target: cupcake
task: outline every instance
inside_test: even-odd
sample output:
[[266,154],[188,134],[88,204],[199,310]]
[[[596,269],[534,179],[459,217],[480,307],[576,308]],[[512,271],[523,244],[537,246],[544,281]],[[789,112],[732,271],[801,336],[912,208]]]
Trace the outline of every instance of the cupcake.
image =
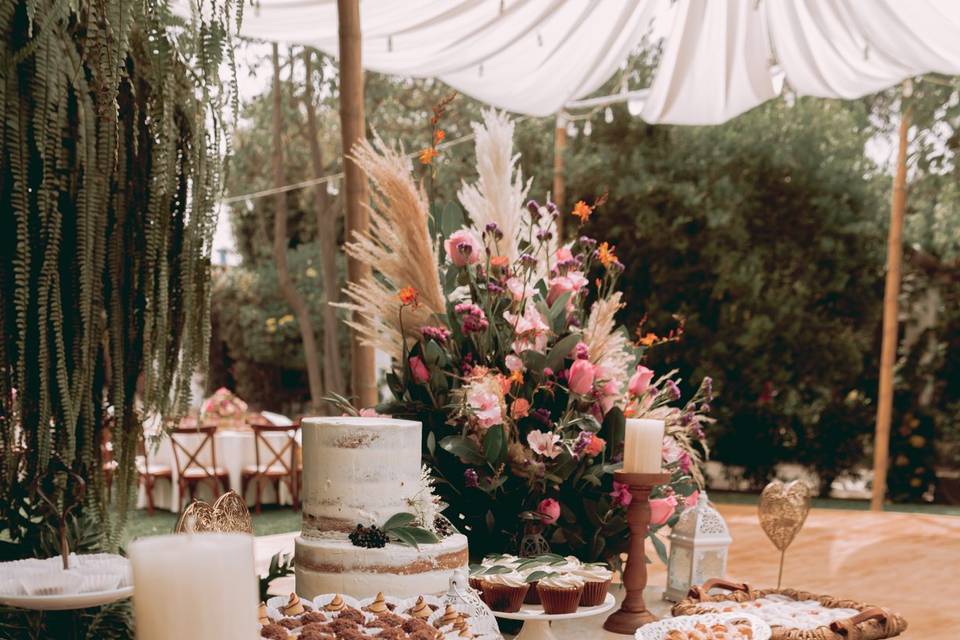
[[296,593],[290,593],[287,604],[280,608],[284,615],[289,617],[301,615],[306,611],[300,599]]
[[538,589],[544,612],[549,615],[574,613],[579,605],[584,589],[584,581],[581,577],[570,574],[555,574],[541,578],[538,583]]
[[408,615],[412,617],[425,620],[432,615],[433,611],[425,601],[423,596],[419,596],[414,604],[407,612]]
[[378,592],[374,600],[370,604],[365,607],[365,610],[375,614],[380,614],[390,611],[382,592]]
[[344,609],[346,605],[341,595],[339,594],[335,594],[334,598],[328,603],[324,606],[324,610],[328,612],[338,612]]
[[539,578],[550,574],[549,568],[539,564],[532,564],[520,571],[529,586],[528,591],[524,599],[524,604],[539,605],[541,602],[537,588]]
[[580,606],[588,607],[601,605],[605,600],[612,578],[612,572],[605,566],[601,564],[587,564],[578,569],[571,571],[570,574],[584,579],[584,588],[582,597],[580,602]]
[[481,576],[482,599],[492,610],[509,613],[518,612],[530,587],[524,578],[519,572],[513,571]]

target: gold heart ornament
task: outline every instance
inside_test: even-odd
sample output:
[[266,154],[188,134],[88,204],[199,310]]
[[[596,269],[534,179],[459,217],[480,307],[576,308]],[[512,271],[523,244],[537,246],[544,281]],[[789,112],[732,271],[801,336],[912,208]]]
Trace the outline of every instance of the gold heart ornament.
[[204,501],[193,501],[182,513],[175,528],[176,533],[227,532],[253,533],[252,520],[248,507],[240,496],[235,491],[229,491],[218,498],[213,507]]
[[768,537],[781,552],[787,549],[800,531],[808,515],[811,504],[810,492],[806,484],[800,481],[793,481],[787,484],[776,480],[767,485],[762,492],[759,503],[759,522]]

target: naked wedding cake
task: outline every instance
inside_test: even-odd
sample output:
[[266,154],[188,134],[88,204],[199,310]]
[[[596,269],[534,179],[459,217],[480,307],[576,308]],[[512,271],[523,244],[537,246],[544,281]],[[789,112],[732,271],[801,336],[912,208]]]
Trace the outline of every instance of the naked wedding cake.
[[[399,597],[446,592],[451,573],[468,565],[467,539],[462,534],[445,530],[435,531],[440,542],[416,547],[389,541],[383,546],[382,528],[395,514],[410,513],[431,521],[418,523],[428,530],[434,529],[434,513],[428,508],[432,497],[429,484],[421,470],[421,423],[385,418],[326,417],[302,419],[303,485],[302,495],[303,525],[295,547],[296,591],[300,596],[310,598],[326,593],[341,593],[361,598],[381,592]],[[379,539],[375,543],[367,543],[371,536]]]

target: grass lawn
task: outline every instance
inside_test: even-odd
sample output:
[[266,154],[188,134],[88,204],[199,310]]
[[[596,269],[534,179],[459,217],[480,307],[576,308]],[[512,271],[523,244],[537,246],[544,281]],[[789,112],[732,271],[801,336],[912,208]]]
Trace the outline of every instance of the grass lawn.
[[[136,510],[130,513],[124,544],[130,541],[140,537],[172,533],[178,518],[178,514],[163,510],[156,510],[153,516],[149,516],[146,510]],[[301,527],[301,512],[295,511],[289,507],[265,506],[261,515],[253,514],[253,526],[255,535],[267,535],[299,531]]]

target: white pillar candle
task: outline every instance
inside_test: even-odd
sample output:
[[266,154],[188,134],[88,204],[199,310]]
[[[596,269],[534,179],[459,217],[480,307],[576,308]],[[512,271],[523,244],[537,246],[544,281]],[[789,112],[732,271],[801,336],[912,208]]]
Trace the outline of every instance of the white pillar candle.
[[665,428],[664,420],[644,419],[627,419],[626,423],[623,470],[629,473],[661,473],[661,466],[662,446]]
[[234,533],[200,533],[169,535],[144,538],[131,543],[128,550],[133,571],[134,587],[134,608],[137,640],[183,640],[187,638],[210,640],[258,640],[257,608],[258,604],[257,579],[254,568],[253,536]]

